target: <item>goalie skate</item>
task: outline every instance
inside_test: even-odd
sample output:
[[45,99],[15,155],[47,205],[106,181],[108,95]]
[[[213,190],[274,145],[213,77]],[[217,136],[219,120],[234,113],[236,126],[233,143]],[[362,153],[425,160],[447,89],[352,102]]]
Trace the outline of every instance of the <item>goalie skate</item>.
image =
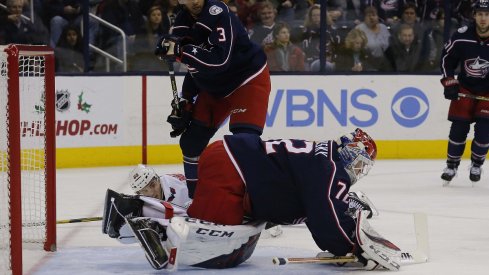
[[125,218],[126,222],[132,230],[135,236],[139,242],[141,246],[145,252],[146,257],[151,266],[155,269],[159,270],[164,268],[167,266],[169,258],[167,252],[162,245],[161,241],[166,240],[166,236],[165,229],[157,222],[147,218],[141,218],[129,219]]

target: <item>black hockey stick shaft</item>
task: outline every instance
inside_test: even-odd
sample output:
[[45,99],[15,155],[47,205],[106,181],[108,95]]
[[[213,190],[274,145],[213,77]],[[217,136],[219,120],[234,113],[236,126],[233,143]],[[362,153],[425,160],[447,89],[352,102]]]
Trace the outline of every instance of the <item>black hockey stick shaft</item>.
[[469,94],[458,93],[458,96],[461,97],[473,99],[485,101],[489,101],[489,97],[480,96]]
[[172,105],[173,109],[177,111],[178,114],[180,110],[179,102],[180,100],[178,93],[175,76],[174,65],[172,61],[167,61],[168,66],[172,92],[173,96],[173,103]]
[[56,224],[60,224],[75,223],[86,222],[99,221],[103,219],[102,217],[88,217],[84,218],[72,219],[62,220],[58,220],[57,219]]

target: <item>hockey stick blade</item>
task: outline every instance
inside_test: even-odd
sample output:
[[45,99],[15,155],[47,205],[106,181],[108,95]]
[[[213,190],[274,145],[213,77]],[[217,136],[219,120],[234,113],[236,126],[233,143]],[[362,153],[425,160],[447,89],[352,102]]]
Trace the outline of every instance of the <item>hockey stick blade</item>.
[[[331,257],[296,257],[292,258],[282,257],[276,257],[272,258],[272,262],[276,265],[297,264],[319,263],[322,264],[342,264],[356,262],[359,260],[354,256],[333,256]],[[423,257],[423,254],[421,254],[416,251],[415,252],[401,251],[401,258],[400,262],[401,266],[413,264],[425,263],[428,259]]]
[[[416,240],[417,247],[415,251],[411,252],[407,251],[402,251],[401,253],[400,266],[415,264],[426,263],[429,259],[429,243],[428,232],[427,215],[424,213],[414,213],[414,221]],[[274,257],[272,261],[275,265],[298,264],[317,263],[342,264],[346,263],[357,262],[357,258],[354,256],[330,256],[328,257],[316,257],[290,258]]]
[[429,261],[429,237],[427,217],[426,213],[414,213],[414,219],[416,239],[417,248],[413,255],[415,263],[421,263]]

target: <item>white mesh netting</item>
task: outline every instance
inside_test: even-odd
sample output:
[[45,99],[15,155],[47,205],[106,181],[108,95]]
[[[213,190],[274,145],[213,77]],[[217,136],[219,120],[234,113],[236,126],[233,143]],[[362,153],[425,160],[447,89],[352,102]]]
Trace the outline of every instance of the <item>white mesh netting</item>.
[[9,217],[8,213],[9,209],[9,193],[7,171],[7,156],[8,152],[7,131],[7,70],[7,54],[0,50],[0,273],[2,273],[9,269],[10,265],[10,236],[8,224],[9,224]]
[[[42,248],[46,238],[46,195],[45,172],[45,105],[44,94],[45,90],[44,65],[44,56],[27,56],[19,55],[19,62],[20,134],[21,160],[22,236],[23,248]],[[7,100],[8,93],[7,82],[7,70],[5,53],[1,52],[2,71],[0,82],[1,93],[0,98],[1,102],[0,113],[1,117],[0,126],[1,130],[0,139],[1,174],[0,197],[0,245],[2,250],[0,256],[0,274],[6,273],[10,264],[10,241],[9,198],[8,155],[8,118],[9,114]]]

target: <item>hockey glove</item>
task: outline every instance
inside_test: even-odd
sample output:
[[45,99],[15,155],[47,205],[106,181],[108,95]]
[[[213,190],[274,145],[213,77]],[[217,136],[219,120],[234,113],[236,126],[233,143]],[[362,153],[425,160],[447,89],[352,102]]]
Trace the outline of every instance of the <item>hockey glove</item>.
[[173,62],[177,60],[180,60],[182,52],[181,48],[185,45],[192,43],[192,39],[187,37],[182,38],[172,35],[167,34],[160,37],[157,43],[156,48],[154,53],[162,59],[164,59],[170,62]]
[[459,92],[459,84],[458,80],[451,77],[449,77],[441,79],[441,83],[444,87],[444,97],[449,100],[458,100],[459,98],[458,94]]
[[350,216],[354,218],[356,218],[356,212],[359,211],[365,210],[369,211],[369,213],[366,219],[370,219],[373,215],[373,211],[374,212],[372,208],[367,201],[359,197],[357,193],[355,192],[350,192],[348,193],[349,197],[348,208],[346,212],[345,213]]
[[181,98],[179,102],[178,107],[174,106],[171,114],[167,117],[167,122],[171,124],[173,131],[169,133],[172,138],[176,137],[182,134],[186,130],[190,123],[192,118],[192,114],[193,104],[188,101],[188,100]]

